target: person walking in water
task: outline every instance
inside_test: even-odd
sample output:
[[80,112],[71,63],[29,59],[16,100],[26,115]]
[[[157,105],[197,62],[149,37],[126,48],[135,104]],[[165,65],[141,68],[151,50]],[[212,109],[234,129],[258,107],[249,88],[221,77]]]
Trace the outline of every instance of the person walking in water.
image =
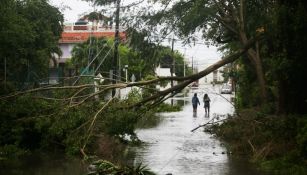
[[208,95],[209,94],[205,94],[203,98],[204,106],[206,115],[208,112],[208,116],[210,112],[210,99]]
[[200,105],[199,98],[198,100],[197,93],[194,93],[194,95],[192,99],[193,111],[194,113],[197,112],[197,106]]

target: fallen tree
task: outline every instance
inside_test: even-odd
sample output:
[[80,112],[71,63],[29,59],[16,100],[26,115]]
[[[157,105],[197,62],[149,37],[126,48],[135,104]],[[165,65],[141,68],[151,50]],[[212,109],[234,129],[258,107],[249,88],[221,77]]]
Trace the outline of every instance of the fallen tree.
[[[126,127],[124,122],[136,122],[135,114],[128,111],[136,111],[137,115],[141,115],[154,105],[158,104],[178,93],[191,83],[207,75],[217,69],[240,58],[249,48],[253,46],[255,42],[261,38],[260,35],[248,41],[242,48],[228,56],[224,57],[219,61],[198,73],[184,77],[158,77],[152,80],[143,81],[128,83],[106,84],[102,85],[86,84],[81,84],[73,86],[63,86],[57,85],[53,86],[36,88],[24,91],[20,91],[0,97],[1,104],[13,104],[8,106],[15,110],[14,102],[20,98],[25,97],[26,100],[33,99],[33,102],[24,102],[21,99],[21,103],[25,103],[31,107],[31,103],[39,103],[33,106],[40,110],[36,112],[31,111],[27,114],[18,112],[12,116],[9,109],[3,114],[9,116],[8,122],[22,122],[21,127],[27,126],[32,122],[34,126],[39,125],[41,137],[44,137],[42,133],[51,131],[56,133],[50,136],[60,140],[58,144],[62,144],[61,137],[68,139],[64,144],[70,144],[76,142],[70,135],[79,134],[79,140],[76,144],[82,154],[86,157],[86,148],[89,144],[91,138],[97,134],[101,129],[104,130],[103,126],[118,125],[114,127],[121,131],[115,131],[111,127],[110,133],[117,134],[124,134],[125,130],[121,128]],[[180,83],[163,91],[156,91],[149,96],[123,105],[117,98],[111,98],[106,101],[102,100],[97,100],[96,96],[103,94],[114,89],[120,89],[130,87],[134,87],[147,88],[145,86],[157,84],[161,82],[175,80]],[[133,135],[133,127],[129,126],[126,130]],[[99,89],[96,93],[92,91],[93,87]],[[58,122],[58,124],[50,128],[48,126]],[[29,107],[22,107],[26,113]],[[133,116],[126,119],[127,114]],[[74,117],[80,118],[74,122]],[[118,119],[122,120],[120,125]],[[7,132],[11,131],[8,127]],[[109,120],[107,123],[103,120]],[[42,100],[36,102],[37,99]],[[101,128],[96,130],[96,127]],[[100,121],[99,125],[96,123]],[[57,131],[59,128],[61,132]],[[42,110],[40,105],[43,106]],[[63,120],[64,124],[60,121]]]

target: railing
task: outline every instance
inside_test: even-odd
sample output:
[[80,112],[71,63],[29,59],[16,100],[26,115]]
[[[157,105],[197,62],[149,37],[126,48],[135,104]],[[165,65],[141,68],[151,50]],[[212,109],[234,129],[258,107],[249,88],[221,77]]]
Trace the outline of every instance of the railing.
[[[64,25],[64,32],[90,32],[94,31],[101,32],[114,32],[115,28],[115,26],[109,25],[79,25],[71,24],[68,24]],[[124,28],[121,26],[120,25],[119,32],[124,31]]]

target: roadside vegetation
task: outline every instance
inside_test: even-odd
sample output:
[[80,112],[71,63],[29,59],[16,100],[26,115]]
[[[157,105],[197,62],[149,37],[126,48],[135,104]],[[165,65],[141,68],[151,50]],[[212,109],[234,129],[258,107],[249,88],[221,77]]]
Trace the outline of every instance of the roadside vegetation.
[[259,168],[272,174],[304,174],[306,170],[306,116],[296,115],[270,115],[261,113],[252,109],[240,110],[240,115],[232,117],[222,124],[211,126],[210,130],[227,143],[228,150],[232,153],[232,156],[239,157],[248,157],[250,161],[258,165]]
[[[114,40],[104,38],[90,38],[87,42],[76,45],[72,52],[73,58],[67,62],[66,67],[61,71],[60,84],[46,86],[45,82],[48,82],[48,69],[51,61],[53,66],[58,64],[53,54],[62,54],[58,46],[58,41],[62,32],[63,16],[57,8],[51,6],[45,1],[33,1],[29,0],[23,1],[5,0],[0,2],[0,11],[4,14],[0,18],[1,27],[0,32],[1,39],[0,50],[1,64],[0,73],[1,86],[0,95],[0,160],[15,158],[36,151],[48,152],[59,151],[71,156],[80,156],[86,160],[93,161],[95,156],[120,164],[124,163],[117,160],[124,155],[127,144],[139,144],[140,142],[135,133],[136,126],[140,126],[139,121],[145,118],[156,118],[156,112],[173,111],[181,110],[179,106],[171,106],[161,101],[151,106],[133,107],[132,105],[157,92],[156,85],[144,85],[133,89],[125,99],[105,97],[112,91],[102,89],[110,84],[110,80],[106,79],[98,85],[102,90],[96,95],[92,95],[95,91],[93,78],[91,74],[101,73],[104,77],[109,77],[108,73],[112,65]],[[128,82],[133,74],[137,81],[154,79],[155,75],[155,68],[167,57],[175,57],[178,65],[183,66],[183,56],[177,52],[172,52],[170,48],[144,42],[143,49],[137,48],[128,43],[122,43],[119,48],[121,63],[129,65]],[[118,168],[114,165],[115,170],[109,173],[134,174],[151,174],[144,166],[129,167],[123,166]],[[91,66],[85,69],[88,63],[89,50],[97,59]],[[100,164],[95,174],[105,174]],[[182,77],[182,67],[177,67],[176,73]],[[159,84],[163,88],[169,81],[165,81]],[[71,73],[75,72],[75,76],[63,77]],[[76,78],[83,71],[84,78]],[[187,73],[192,72],[190,68],[186,67]],[[125,77],[121,77],[122,82],[126,82]],[[165,63],[168,67],[172,63]]]
[[[218,63],[227,64],[230,70],[224,74],[231,80],[236,96],[235,104],[237,115],[227,121],[216,129],[217,134],[228,142],[232,150],[238,154],[248,155],[253,162],[257,162],[263,169],[280,174],[305,174],[307,165],[306,150],[306,137],[307,92],[303,84],[307,76],[306,68],[307,64],[306,45],[307,40],[306,29],[307,5],[305,1],[297,0],[289,2],[281,0],[273,1],[251,1],[241,0],[231,1],[197,0],[195,1],[179,1],[170,5],[168,1],[160,1],[166,8],[143,18],[145,24],[160,25],[163,20],[163,25],[155,29],[165,32],[173,31],[182,39],[192,43],[197,37],[193,38],[194,34],[198,32],[202,33],[202,38],[219,46],[224,55],[223,60],[211,66],[216,68]],[[231,57],[247,46],[252,39],[256,39],[245,52],[230,61]]]
[[306,101],[307,97],[306,91],[302,89],[302,82],[306,77],[307,73],[304,67],[307,65],[305,51],[306,47],[301,44],[306,42],[307,38],[303,31],[307,29],[305,22],[307,14],[305,2],[300,1],[296,1],[292,5],[285,2],[279,2],[275,4],[271,4],[271,13],[265,16],[268,20],[264,28],[266,34],[258,47],[258,54],[261,55],[266,84],[266,96],[265,101],[262,97],[260,87],[257,82],[257,75],[253,69],[253,64],[244,59],[247,55],[233,64],[233,76],[236,83],[236,106],[238,115],[222,124],[216,131],[217,135],[228,142],[232,152],[249,156],[251,161],[257,163],[261,169],[277,174],[305,174],[307,171],[307,141],[306,123],[307,115],[307,105]]
[[[251,161],[256,162],[264,169],[279,174],[302,174],[306,172],[307,160],[307,93],[304,83],[307,73],[306,45],[307,39],[307,4],[304,0],[285,1],[281,0],[271,1],[254,1],[238,0],[232,1],[198,0],[178,1],[171,3],[167,1],[153,1],[163,8],[156,11],[149,6],[135,15],[126,15],[127,35],[127,42],[120,44],[119,53],[122,65],[129,65],[128,77],[135,75],[137,82],[126,82],[125,77],[121,77],[117,84],[111,84],[109,79],[94,85],[92,74],[100,73],[107,77],[112,66],[113,50],[113,41],[105,38],[90,38],[87,42],[78,44],[73,50],[73,58],[66,64],[68,69],[74,70],[76,76],[63,77],[71,71],[63,72],[59,85],[43,87],[50,63],[57,65],[54,54],[62,55],[57,43],[61,35],[63,24],[63,16],[58,9],[49,5],[46,0],[37,1],[27,0],[23,1],[9,0],[1,0],[0,5],[1,16],[0,41],[0,116],[0,158],[29,153],[33,150],[50,150],[59,149],[71,155],[81,154],[86,160],[93,155],[102,155],[107,159],[119,154],[126,143],[139,143],[134,131],[142,118],[153,118],[156,112],[169,111],[175,109],[162,103],[167,99],[180,92],[188,85],[227,64],[230,70],[224,75],[232,80],[233,89],[236,93],[236,115],[218,126],[213,126],[216,134],[227,141],[231,150],[237,155],[248,155]],[[180,40],[190,44],[197,41],[196,33],[202,33],[202,38],[213,45],[219,46],[224,56],[220,61],[193,75],[191,69],[186,66],[187,74],[183,78],[183,55],[167,47],[156,44],[156,33],[161,34],[157,40],[163,40],[172,32]],[[172,59],[176,60],[175,71],[177,77],[157,77],[153,70],[160,64],[172,66]],[[116,98],[105,98],[111,90],[129,88],[135,89],[123,101]],[[158,92],[156,85],[164,86],[173,79],[179,83],[170,88]],[[114,4],[116,0],[86,0],[95,2],[99,6]],[[90,58],[96,56],[97,60],[91,66],[87,67]],[[106,162],[102,162],[101,166],[110,165]],[[121,69],[121,76],[126,73]],[[144,169],[141,165],[136,169]],[[82,78],[78,77],[83,71]]]

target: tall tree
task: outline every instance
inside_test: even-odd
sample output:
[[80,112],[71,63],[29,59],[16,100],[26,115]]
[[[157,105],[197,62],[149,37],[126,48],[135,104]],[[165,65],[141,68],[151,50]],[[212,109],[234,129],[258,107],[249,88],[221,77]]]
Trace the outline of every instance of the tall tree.
[[305,1],[300,0],[290,1],[278,0],[276,3],[275,10],[270,12],[275,15],[269,26],[268,24],[269,31],[266,42],[267,64],[270,68],[268,74],[273,84],[276,88],[277,104],[277,109],[278,113],[298,113],[305,114],[307,111],[307,94],[302,85],[302,83],[306,78],[307,73],[306,70],[307,63],[306,46],[307,39],[305,31],[307,31],[307,5]]
[[[191,0],[187,1],[181,1],[175,2],[173,6],[167,10],[164,9],[150,17],[146,17],[147,23],[155,25],[165,22],[167,27],[171,27],[171,29],[184,38],[190,39],[193,33],[199,30],[203,31],[203,37],[218,44],[235,43],[240,47],[246,45],[248,40],[255,35],[257,31],[262,32],[264,25],[262,22],[267,18],[260,19],[269,13],[270,2],[260,1],[230,0],[224,0],[220,1],[214,0]],[[251,63],[253,64],[261,91],[261,95],[263,102],[267,101],[267,93],[263,67],[260,55],[255,44],[255,46],[248,50],[247,55]],[[166,1],[167,6],[171,1]],[[262,9],[262,13],[258,14],[255,12],[260,12]]]
[[[0,63],[1,81],[5,78],[1,76],[6,75],[7,84],[11,83],[17,85],[18,83],[20,88],[25,83],[23,82],[30,81],[30,78],[37,80],[41,78],[46,77],[50,59],[51,59],[53,53],[60,53],[60,50],[57,45],[62,31],[63,16],[62,15],[57,8],[49,5],[46,0],[38,1],[28,0],[22,1],[8,0],[0,1],[0,9],[1,13],[0,22],[1,26],[0,31],[0,55],[1,59]],[[4,67],[6,67],[6,74],[1,73],[4,72]]]

